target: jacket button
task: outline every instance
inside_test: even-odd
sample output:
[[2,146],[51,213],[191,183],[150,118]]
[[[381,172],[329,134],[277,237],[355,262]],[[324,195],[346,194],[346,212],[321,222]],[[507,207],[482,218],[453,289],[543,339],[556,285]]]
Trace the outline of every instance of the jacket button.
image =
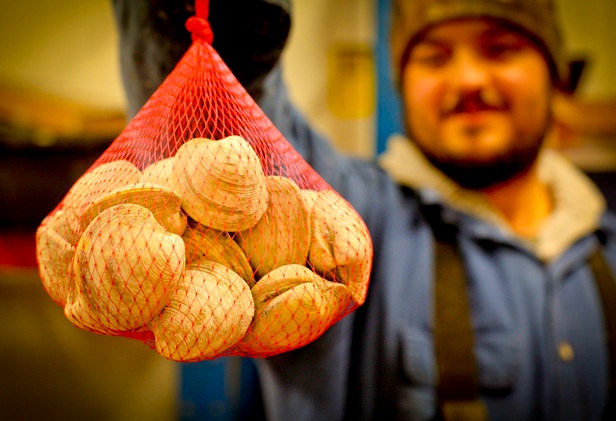
[[558,352],[559,356],[562,361],[567,362],[571,361],[574,357],[574,352],[573,348],[570,343],[566,341],[562,341],[559,345],[558,348]]

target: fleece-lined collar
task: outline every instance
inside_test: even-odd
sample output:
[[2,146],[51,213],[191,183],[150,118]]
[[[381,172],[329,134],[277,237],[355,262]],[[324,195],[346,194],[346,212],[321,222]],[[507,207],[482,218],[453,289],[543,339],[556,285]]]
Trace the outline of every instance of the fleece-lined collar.
[[[536,237],[532,240],[517,238],[520,242],[525,243],[534,254],[543,261],[549,261],[559,256],[570,246],[579,239],[597,229],[601,217],[606,207],[604,198],[592,182],[576,167],[554,151],[545,149],[539,157],[539,175],[548,184],[554,198],[554,209],[551,214],[543,223]],[[438,195],[441,201],[456,209],[496,226],[506,236],[517,237],[511,230],[506,222],[481,193],[462,188],[431,165],[408,139],[399,135],[395,135],[389,140],[386,152],[380,157],[380,164],[387,173],[400,184],[422,191]]]

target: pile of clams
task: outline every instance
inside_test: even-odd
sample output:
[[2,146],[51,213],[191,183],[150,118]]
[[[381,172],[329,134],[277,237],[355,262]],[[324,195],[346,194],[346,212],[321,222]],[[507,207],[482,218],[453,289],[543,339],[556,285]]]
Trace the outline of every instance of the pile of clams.
[[166,358],[176,361],[197,361],[226,355],[269,356],[303,346],[317,338],[334,323],[365,301],[372,255],[371,239],[363,222],[347,202],[332,190],[318,191],[300,188],[291,178],[264,174],[259,158],[248,142],[238,135],[218,140],[195,138],[184,143],[174,156],[157,161],[141,170],[126,159],[103,163],[85,173],[72,187],[56,210],[46,217],[37,231],[37,255],[42,282],[50,297],[64,309],[65,317],[78,327],[102,334],[134,337],[142,340]]

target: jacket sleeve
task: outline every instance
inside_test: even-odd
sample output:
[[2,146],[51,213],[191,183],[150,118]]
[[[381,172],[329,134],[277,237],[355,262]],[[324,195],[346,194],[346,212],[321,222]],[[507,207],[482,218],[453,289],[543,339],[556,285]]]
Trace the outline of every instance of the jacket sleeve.
[[[395,364],[375,365],[360,372],[358,366],[359,351],[357,341],[364,337],[356,334],[366,326],[365,305],[339,321],[315,341],[299,349],[258,361],[260,379],[268,418],[274,420],[316,420],[370,419],[376,405],[388,405],[384,400],[377,402],[383,390],[376,390],[372,381],[380,375],[379,368],[391,369]],[[374,162],[346,156],[338,152],[325,138],[315,131],[292,104],[285,88],[280,67],[276,68],[268,77],[260,106],[292,145],[328,184],[350,202],[367,224],[375,249],[374,259],[378,259],[379,249],[385,241],[385,227],[391,216],[392,207],[401,208],[399,189],[395,184]],[[370,332],[378,338],[380,330],[378,326]],[[371,278],[371,290],[378,280]],[[366,408],[361,414],[355,413],[359,408]],[[358,392],[358,388],[367,384],[367,388]],[[381,384],[384,390],[391,390],[385,385]],[[373,308],[372,315],[380,313]],[[381,352],[375,348],[368,352]],[[358,405],[358,398],[365,401]],[[379,343],[376,338],[372,343]]]

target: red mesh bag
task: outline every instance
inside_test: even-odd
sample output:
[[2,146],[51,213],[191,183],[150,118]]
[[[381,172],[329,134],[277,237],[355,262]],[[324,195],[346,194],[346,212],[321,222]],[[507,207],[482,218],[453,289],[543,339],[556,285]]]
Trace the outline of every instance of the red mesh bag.
[[196,1],[196,14],[185,23],[192,34],[193,44],[166,79],[96,162],[80,177],[37,230],[37,254],[42,282],[50,297],[63,308],[66,319],[80,328],[101,334],[130,337],[144,342],[164,357],[177,361],[195,361],[233,355],[264,357],[295,349],[315,340],[331,326],[365,301],[372,259],[372,243],[365,224],[352,207],[301,158],[244,89],[211,46],[212,35],[207,19],[208,1]]

